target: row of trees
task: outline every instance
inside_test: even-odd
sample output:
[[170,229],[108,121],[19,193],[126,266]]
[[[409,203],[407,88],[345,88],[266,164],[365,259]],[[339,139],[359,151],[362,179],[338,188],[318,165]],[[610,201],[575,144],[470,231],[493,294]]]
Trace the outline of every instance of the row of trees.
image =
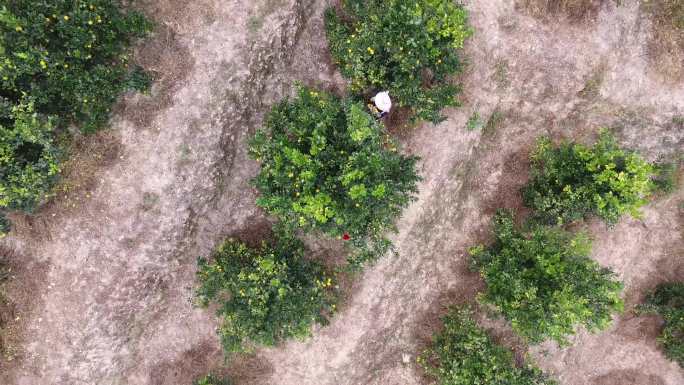
[[[392,249],[386,235],[403,209],[414,199],[417,183],[416,158],[400,154],[395,143],[360,101],[378,90],[388,90],[400,108],[406,109],[413,120],[439,121],[443,107],[455,105],[458,88],[446,79],[461,67],[458,50],[472,33],[463,8],[445,0],[408,1],[404,0],[376,1],[348,0],[326,13],[326,28],[333,59],[350,83],[351,98],[342,98],[315,89],[300,87],[296,96],[275,106],[250,144],[250,154],[262,167],[253,182],[261,194],[256,203],[279,221],[272,239],[253,249],[238,240],[228,239],[207,259],[199,258],[197,293],[201,304],[219,303],[220,335],[226,352],[242,351],[257,345],[273,345],[289,338],[305,338],[314,323],[324,323],[335,310],[336,274],[305,257],[305,248],[295,235],[311,233],[344,240],[349,246],[349,266],[359,267]],[[508,320],[515,331],[532,344],[551,339],[564,345],[579,326],[598,331],[608,326],[613,313],[622,311],[621,284],[612,272],[590,259],[591,242],[587,234],[568,232],[563,226],[595,214],[612,226],[625,212],[636,216],[654,187],[654,168],[637,154],[622,150],[605,131],[593,147],[570,142],[554,145],[549,139],[541,139],[532,155],[532,177],[522,196],[534,213],[525,229],[515,225],[512,212],[500,211],[494,219],[495,242],[489,246],[475,246],[471,251],[473,269],[479,271],[488,286],[478,299]],[[516,366],[509,351],[495,344],[483,329],[478,327],[469,309],[453,309],[444,319],[445,328],[418,361],[443,385],[469,385],[474,383],[549,384],[555,383],[530,364]]]
[[[241,351],[256,345],[274,345],[286,339],[307,337],[313,324],[324,323],[335,310],[336,274],[306,258],[304,248],[295,234],[312,233],[345,240],[350,247],[349,266],[358,267],[386,253],[392,246],[386,235],[403,209],[413,200],[419,178],[415,169],[417,158],[403,155],[360,100],[379,90],[389,90],[400,108],[406,109],[413,120],[441,121],[440,109],[456,104],[457,88],[445,78],[461,68],[458,50],[471,33],[465,10],[449,1],[344,1],[340,10],[330,9],[326,15],[326,27],[333,60],[351,83],[352,98],[343,99],[319,90],[300,87],[295,98],[276,104],[250,143],[250,154],[262,167],[253,183],[261,193],[256,203],[279,221],[273,239],[254,249],[233,238],[222,244],[209,260],[199,258],[199,298],[202,305],[219,302],[220,333],[226,352]],[[656,169],[637,154],[620,148],[610,134],[604,131],[594,146],[565,142],[556,145],[542,137],[531,156],[531,179],[523,191],[524,203],[534,211],[525,228],[515,225],[512,212],[500,211],[494,219],[495,243],[471,248],[472,268],[480,273],[488,287],[479,297],[480,303],[501,314],[526,341],[536,344],[550,338],[564,345],[579,326],[598,331],[610,325],[612,314],[623,311],[622,286],[613,273],[590,259],[591,243],[587,233],[570,233],[564,226],[594,215],[613,226],[626,212],[636,217],[655,187]],[[455,309],[444,318],[445,330],[436,336],[433,344],[418,360],[441,385],[482,383],[535,384],[555,383],[532,365],[516,366],[509,351],[495,344],[473,319],[471,309]]]
[[134,39],[145,36],[151,28],[151,24],[142,14],[135,12],[122,12],[117,2],[112,0],[93,0],[86,2],[76,2],[72,0],[21,0],[4,3],[0,8],[0,236],[10,230],[10,224],[5,216],[8,211],[18,210],[30,213],[48,198],[60,171],[60,162],[65,155],[65,145],[70,135],[67,127],[75,126],[85,133],[96,131],[106,123],[112,105],[121,93],[129,89],[141,90],[149,86],[150,78],[140,70],[129,67],[128,48]]
[[[555,145],[548,138],[541,138],[531,156],[531,179],[523,190],[524,203],[534,210],[524,229],[515,224],[512,212],[500,210],[494,218],[494,242],[487,247],[481,245],[471,249],[472,268],[479,272],[487,287],[478,297],[479,303],[505,318],[516,333],[529,343],[535,344],[551,339],[564,346],[580,326],[592,331],[602,330],[610,325],[613,313],[623,312],[624,304],[621,298],[622,285],[613,272],[590,259],[591,243],[587,233],[570,233],[564,226],[594,215],[613,226],[626,212],[638,217],[639,209],[662,181],[655,168],[637,154],[620,148],[611,135],[604,131],[593,146],[565,142]],[[443,320],[445,329],[434,337],[433,344],[419,360],[441,385],[463,385],[476,383],[555,384],[529,363],[521,367],[514,367],[509,351],[502,347],[496,347],[481,329],[477,328],[467,309],[453,309]],[[684,326],[681,321],[684,308],[684,290],[680,283],[661,285],[639,311],[660,313],[667,321],[661,339],[669,358],[682,363]]]
[[393,248],[386,236],[405,207],[414,199],[419,179],[416,170],[417,158],[401,154],[396,143],[362,102],[370,93],[389,89],[396,106],[407,110],[414,119],[441,120],[439,112],[444,106],[455,105],[458,88],[446,82],[446,76],[460,69],[458,50],[472,32],[466,23],[466,10],[447,0],[393,0],[389,2],[348,0],[342,3],[342,10],[329,9],[326,15],[326,29],[333,59],[351,83],[352,97],[343,98],[313,88],[299,87],[297,95],[274,106],[249,145],[250,154],[262,167],[253,183],[261,194],[255,203],[278,220],[272,239],[253,249],[238,240],[228,239],[207,259],[199,258],[197,295],[202,305],[219,302],[220,334],[226,352],[242,351],[256,345],[273,345],[285,339],[307,337],[314,323],[327,323],[327,317],[334,313],[338,274],[305,257],[305,249],[296,234],[309,233],[343,240],[349,248],[347,269],[356,270]]

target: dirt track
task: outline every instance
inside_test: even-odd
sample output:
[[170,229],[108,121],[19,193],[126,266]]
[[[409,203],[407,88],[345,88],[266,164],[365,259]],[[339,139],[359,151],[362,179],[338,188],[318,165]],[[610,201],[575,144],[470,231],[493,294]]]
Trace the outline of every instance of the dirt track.
[[[160,73],[152,97],[129,96],[112,122],[118,156],[98,171],[96,182],[72,208],[59,199],[31,220],[18,218],[19,231],[3,241],[27,266],[21,274],[36,285],[30,293],[16,293],[32,301],[19,307],[26,326],[19,359],[0,375],[0,382],[15,385],[51,384],[106,385],[189,384],[195,376],[223,365],[211,314],[193,307],[191,300],[196,256],[205,254],[226,235],[247,232],[265,219],[253,204],[255,193],[247,184],[257,167],[245,155],[245,142],[271,104],[291,92],[294,79],[337,90],[344,84],[329,63],[321,26],[326,0],[199,1],[145,0],[141,7],[159,22],[158,34],[137,51],[140,62]],[[358,277],[348,300],[332,323],[306,342],[292,342],[237,361],[224,370],[246,384],[318,385],[365,384],[410,385],[428,383],[414,364],[415,356],[438,326],[436,319],[446,305],[472,300],[481,283],[466,267],[465,252],[469,246],[487,240],[490,215],[499,207],[520,208],[518,189],[525,183],[528,150],[540,134],[591,141],[599,127],[613,127],[623,145],[638,149],[650,158],[671,156],[684,148],[684,128],[673,123],[671,118],[684,115],[684,85],[653,71],[646,51],[650,36],[649,21],[636,4],[603,6],[595,21],[576,25],[535,19],[518,10],[508,0],[467,1],[476,34],[465,49],[471,65],[461,78],[464,85],[463,107],[447,111],[448,120],[438,126],[422,125],[402,138],[406,151],[422,156],[419,200],[404,213],[395,239],[400,255],[385,258]],[[559,349],[550,344],[533,348],[531,357],[565,385],[676,385],[684,383],[684,372],[664,358],[653,341],[658,328],[655,318],[636,318],[627,311],[609,331],[596,335],[581,333],[569,348]],[[626,219],[611,230],[598,223],[589,224],[595,239],[594,258],[618,272],[626,285],[626,296],[630,305],[661,280],[684,278],[683,189],[675,194],[647,206],[642,220]],[[501,122],[484,130],[466,131],[465,122],[475,109],[486,120],[495,111],[501,112]],[[488,322],[505,343],[521,348],[502,322]],[[603,78],[594,86],[586,92],[591,78]]]

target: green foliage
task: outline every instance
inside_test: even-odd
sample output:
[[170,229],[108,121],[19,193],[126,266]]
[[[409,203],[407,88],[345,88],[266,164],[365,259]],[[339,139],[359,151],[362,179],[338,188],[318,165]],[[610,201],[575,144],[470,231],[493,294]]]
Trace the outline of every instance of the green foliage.
[[467,309],[453,309],[443,318],[444,330],[433,338],[433,344],[418,360],[428,373],[436,379],[439,385],[471,385],[475,384],[508,385],[552,385],[556,383],[549,379],[537,368],[527,364],[523,367],[516,367],[514,361],[512,353],[504,347],[494,343],[484,330],[480,328],[472,318],[471,312]]
[[614,279],[614,275],[609,269],[603,268],[588,257],[591,247],[590,240],[583,234],[574,236],[558,228],[540,227],[527,236],[517,230],[510,213],[501,211],[496,215],[494,229],[496,240],[489,249],[479,246],[471,249],[473,264],[486,282],[487,290],[479,296],[481,302],[492,306],[511,322],[513,329],[532,343],[538,343],[550,337],[561,344],[566,343],[566,336],[573,334],[577,326],[582,325],[591,330],[603,330],[611,323],[611,312],[621,312],[624,306],[620,296],[622,284]]
[[213,374],[209,374],[204,377],[193,382],[193,385],[230,385],[231,383],[229,380],[225,379],[221,379],[212,375]]
[[603,131],[598,142],[592,148],[581,144],[564,142],[555,147],[548,138],[540,138],[536,149],[531,156],[532,166],[530,181],[523,191],[524,203],[535,210],[535,218],[548,223],[565,223],[580,219],[589,214],[596,214],[609,224],[615,224],[624,213],[629,213],[635,217],[639,216],[639,207],[646,203],[646,197],[652,192],[653,186],[651,179],[654,168],[637,154],[620,149],[609,132]]
[[134,38],[143,36],[151,29],[151,24],[140,14],[133,11],[122,13],[116,0],[103,0],[77,1],[71,0],[21,0],[5,3],[0,10],[0,93],[13,103],[18,104],[25,93],[35,101],[35,110],[42,114],[58,116],[66,124],[73,122],[81,125],[82,131],[91,132],[102,126],[108,118],[111,106],[120,93],[131,87],[142,87],[146,85],[138,71],[129,72],[126,50]]
[[664,318],[665,324],[662,332],[658,339],[663,346],[667,357],[676,362],[684,368],[684,283],[680,282],[672,282],[659,285],[653,293],[648,296],[644,305],[640,307],[640,312],[652,313],[656,313]]
[[6,213],[0,211],[0,238],[4,237],[11,229],[11,224],[9,220],[6,216]]
[[374,120],[362,104],[343,101],[328,93],[301,88],[295,100],[286,100],[275,106],[266,120],[265,127],[256,134],[250,145],[250,153],[261,165],[261,171],[253,182],[262,195],[256,200],[258,205],[277,217],[290,227],[322,232],[333,237],[349,236],[359,252],[352,257],[354,263],[359,263],[387,250],[390,243],[382,236],[385,231],[393,228],[393,222],[413,198],[419,178],[415,171],[416,158],[403,156],[396,152],[395,144],[382,131],[382,126]]
[[281,236],[272,244],[263,243],[258,249],[250,248],[241,242],[230,239],[217,248],[210,260],[199,258],[197,275],[200,285],[196,293],[201,305],[206,306],[213,302],[219,303],[217,314],[222,320],[219,332],[224,348],[227,352],[244,351],[246,342],[270,346],[290,337],[301,338],[308,337],[312,324],[327,322],[322,311],[331,312],[334,308],[334,282],[317,263],[304,259],[302,243],[293,237]]
[[448,75],[458,72],[462,66],[458,53],[462,47],[465,39],[472,35],[472,30],[467,24],[467,11],[450,0],[421,0],[417,1],[401,0],[347,0],[342,2],[344,15],[339,15],[331,8],[326,15],[326,28],[332,57],[340,66],[342,74],[351,80],[352,91],[364,93],[387,89],[397,105],[411,108],[415,118],[431,121],[436,123],[444,119],[440,114],[441,108],[457,105],[456,95],[460,89],[447,81]]
[[57,163],[57,151],[53,142],[53,125],[51,120],[43,120],[34,110],[34,103],[30,101],[10,108],[7,103],[0,107],[0,209],[22,210],[29,212],[46,198],[59,170]]

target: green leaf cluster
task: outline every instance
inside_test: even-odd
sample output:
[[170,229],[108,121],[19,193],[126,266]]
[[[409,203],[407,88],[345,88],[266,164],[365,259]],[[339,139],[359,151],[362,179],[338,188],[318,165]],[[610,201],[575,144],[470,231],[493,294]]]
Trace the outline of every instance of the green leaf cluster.
[[665,324],[661,333],[658,339],[663,346],[666,356],[677,363],[684,368],[684,283],[680,282],[671,282],[660,284],[647,298],[645,304],[640,307],[641,312],[658,314],[664,318]]
[[4,237],[11,229],[11,224],[5,213],[1,212],[0,213],[0,238]]
[[257,204],[289,226],[307,231],[319,231],[333,237],[349,236],[353,245],[364,251],[354,255],[359,260],[368,259],[388,248],[389,243],[382,234],[393,227],[393,222],[413,198],[419,178],[415,169],[417,158],[404,156],[396,152],[396,145],[383,132],[382,126],[368,113],[363,105],[349,101],[343,101],[328,93],[300,87],[297,98],[284,101],[274,107],[267,118],[264,128],[257,133],[250,144],[250,153],[261,165],[261,171],[253,182],[260,192]]
[[22,210],[29,212],[49,195],[50,188],[60,170],[57,163],[58,152],[53,140],[54,125],[51,119],[46,119],[36,113],[33,101],[23,101],[20,105],[13,106],[0,98],[0,209]]
[[467,10],[450,0],[344,0],[342,4],[342,14],[338,14],[334,9],[329,9],[326,15],[326,29],[332,56],[344,76],[351,80],[351,89],[356,92],[366,93],[381,90],[388,90],[394,101],[401,107],[410,107],[415,119],[422,119],[436,123],[444,119],[439,112],[445,107],[457,105],[458,87],[449,83],[447,77],[459,71],[463,67],[458,53],[464,42],[474,32],[467,24]]
[[140,89],[149,85],[150,78],[138,69],[129,70],[127,49],[133,39],[145,35],[152,26],[138,11],[121,12],[117,1],[105,0],[76,1],[72,0],[19,0],[1,3],[0,8],[0,213],[3,224],[0,234],[10,229],[4,213],[12,209],[30,212],[48,196],[59,171],[59,154],[55,137],[69,125],[77,125],[85,132],[95,131],[107,121],[111,107],[121,93],[131,88]]
[[537,368],[529,364],[517,368],[511,351],[493,342],[485,330],[481,329],[472,318],[471,312],[468,308],[460,309],[454,308],[443,318],[444,330],[433,338],[432,346],[417,360],[425,368],[427,373],[434,377],[439,385],[471,385],[476,384],[499,385],[552,385],[556,383],[549,379]]
[[582,325],[591,330],[602,330],[609,326],[612,312],[622,312],[624,305],[620,295],[623,285],[614,279],[614,275],[609,269],[601,267],[588,257],[591,247],[590,240],[583,234],[574,235],[559,228],[539,227],[527,235],[517,229],[510,213],[501,210],[495,217],[494,231],[496,239],[490,249],[479,246],[471,249],[474,268],[479,271],[487,286],[479,299],[482,303],[490,305],[509,321],[516,332],[532,343],[538,343],[550,338],[564,345],[567,341],[566,336],[574,334],[577,326]]
[[653,191],[653,167],[638,154],[621,149],[607,131],[602,131],[599,140],[591,147],[576,143],[564,142],[555,147],[548,138],[541,138],[531,157],[532,167],[530,180],[523,192],[524,203],[535,211],[535,218],[544,222],[562,224],[581,219],[590,214],[597,215],[609,224],[615,224],[624,213],[628,213],[635,217],[639,216],[639,208],[646,203],[646,197]]
[[11,102],[18,103],[25,95],[29,95],[35,104],[36,111],[42,114],[58,117],[61,124],[76,123],[85,132],[94,131],[106,123],[112,105],[120,94],[132,85],[143,86],[138,72],[128,70],[127,48],[135,38],[144,36],[152,27],[140,12],[120,12],[118,1],[108,0],[75,1],[71,0],[18,0],[4,3],[0,9],[0,93]]
[[221,379],[211,374],[209,374],[199,379],[194,381],[192,385],[230,385],[231,383],[229,380],[225,379]]
[[272,346],[287,338],[303,338],[309,336],[312,324],[327,322],[323,312],[331,313],[334,309],[334,281],[319,264],[304,258],[303,244],[294,237],[279,235],[272,244],[263,243],[259,248],[251,248],[239,241],[229,239],[215,250],[210,259],[199,258],[197,276],[200,284],[196,292],[200,305],[207,307],[210,303],[218,304],[217,314],[222,320],[218,331],[225,351],[230,352],[244,351],[247,343]]

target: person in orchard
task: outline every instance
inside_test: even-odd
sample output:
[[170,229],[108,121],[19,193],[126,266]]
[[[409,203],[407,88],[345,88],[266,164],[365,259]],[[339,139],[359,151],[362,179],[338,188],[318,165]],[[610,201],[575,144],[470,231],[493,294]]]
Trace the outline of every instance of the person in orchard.
[[375,106],[374,105],[373,109],[376,113],[377,118],[380,119],[386,116],[390,112],[392,105],[391,99],[388,91],[383,91],[378,93],[373,97],[371,99]]

